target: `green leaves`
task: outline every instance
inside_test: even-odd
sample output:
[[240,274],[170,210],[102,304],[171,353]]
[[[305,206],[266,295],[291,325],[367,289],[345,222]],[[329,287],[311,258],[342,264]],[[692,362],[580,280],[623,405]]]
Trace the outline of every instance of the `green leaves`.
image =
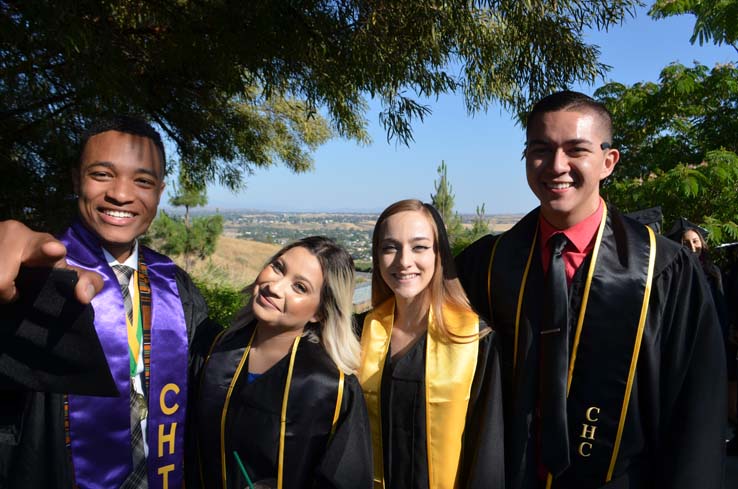
[[680,163],[667,171],[656,170],[644,179],[637,178],[621,179],[610,184],[604,190],[606,198],[624,211],[628,212],[661,205],[666,226],[680,217],[684,217],[710,230],[709,240],[714,244],[738,239],[738,179],[738,154],[724,150],[715,150],[707,153],[705,160],[702,164],[695,166]]
[[431,114],[423,101],[451,91],[463,94],[468,112],[487,109],[493,101],[516,113],[523,113],[534,99],[579,82],[593,82],[609,68],[598,61],[599,49],[584,42],[584,32],[591,28],[607,29],[632,14],[638,0],[590,0],[467,1],[427,0],[385,1],[341,0],[305,2],[186,0],[62,0],[55,2],[0,2],[0,108],[0,166],[17,170],[19,181],[30,183],[21,191],[14,183],[0,183],[0,211],[4,217],[38,218],[37,225],[65,221],[59,203],[71,190],[66,176],[79,155],[78,136],[91,120],[107,113],[138,113],[157,123],[194,179],[239,188],[252,169],[282,163],[298,172],[311,168],[313,150],[334,135],[367,142],[367,97],[375,97],[383,103],[380,119],[390,140],[411,143],[413,125]]
[[677,15],[688,14],[693,14],[696,18],[693,34],[690,40],[693,43],[697,42],[701,45],[708,42],[713,42],[719,45],[724,43],[732,45],[738,49],[736,45],[738,38],[738,1],[734,0],[657,0],[652,7],[649,14],[656,19]]
[[224,327],[229,326],[237,313],[248,302],[248,296],[239,290],[228,285],[210,283],[204,280],[195,279],[195,284],[205,300],[208,306],[208,317],[212,320]]
[[485,215],[485,205],[478,206],[470,227],[465,227],[459,214],[454,211],[455,196],[447,175],[447,166],[443,160],[437,169],[439,179],[434,184],[435,193],[431,194],[431,203],[436,208],[443,219],[453,254],[457,254],[474,241],[489,233],[488,221]]
[[594,96],[607,105],[612,112],[615,131],[613,145],[621,150],[621,160],[614,178],[644,178],[656,169],[667,171],[680,162],[693,165],[701,163],[707,151],[720,148],[738,152],[738,140],[735,136],[738,130],[738,70],[733,64],[719,65],[711,69],[697,62],[692,68],[676,63],[662,69],[659,83],[637,83],[630,87],[617,83],[610,83],[598,89]]

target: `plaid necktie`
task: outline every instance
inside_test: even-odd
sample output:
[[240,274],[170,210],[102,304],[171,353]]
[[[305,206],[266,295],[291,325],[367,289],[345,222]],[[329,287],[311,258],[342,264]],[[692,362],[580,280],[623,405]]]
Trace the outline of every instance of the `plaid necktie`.
[[129,322],[133,322],[133,309],[132,300],[129,288],[129,283],[134,271],[134,269],[125,265],[113,265],[112,268],[115,273],[120,286],[124,302],[126,312]]
[[141,421],[146,418],[147,414],[146,401],[143,396],[135,391],[131,382],[130,400],[131,440],[132,460],[133,470],[121,486],[121,489],[147,489],[148,486],[146,464],[146,459],[143,440]]
[[[131,379],[130,402],[131,444],[133,470],[122,485],[121,489],[147,489],[146,458],[144,448],[141,420],[146,419],[147,413],[147,406],[145,398],[134,390],[133,379]],[[113,269],[119,282],[129,323],[133,323],[133,306],[129,288],[129,282],[134,272],[133,268],[123,265],[113,265]]]

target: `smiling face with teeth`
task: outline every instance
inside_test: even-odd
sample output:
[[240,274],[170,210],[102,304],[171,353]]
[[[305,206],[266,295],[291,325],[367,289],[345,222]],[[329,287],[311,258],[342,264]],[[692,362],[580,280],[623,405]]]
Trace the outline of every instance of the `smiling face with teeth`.
[[164,188],[161,154],[152,140],[146,137],[115,131],[106,131],[91,137],[84,148],[78,171],[74,176],[75,191],[79,195],[78,204],[80,216],[86,227],[99,237],[104,248],[121,263],[130,255],[135,240],[145,233],[156,214],[160,197]]
[[610,136],[599,115],[585,108],[541,113],[530,122],[527,129],[526,158],[526,173],[529,186],[540,201],[542,216],[557,229],[567,229],[597,211],[600,199],[600,182],[611,174],[619,159],[619,151],[607,147],[602,149],[601,144],[610,142]]
[[381,277],[394,294],[398,302],[410,302],[416,299],[425,300],[427,292],[436,268],[436,240],[433,226],[426,214],[419,211],[404,211],[392,215],[384,221],[381,236],[379,240],[379,261],[378,265]]

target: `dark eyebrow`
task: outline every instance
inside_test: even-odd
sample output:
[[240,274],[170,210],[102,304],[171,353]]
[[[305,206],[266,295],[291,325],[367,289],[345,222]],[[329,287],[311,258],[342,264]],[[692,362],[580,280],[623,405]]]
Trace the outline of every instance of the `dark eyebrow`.
[[94,167],[101,166],[112,170],[113,168],[114,170],[115,166],[113,163],[105,161],[97,161],[92,163],[91,163],[87,166],[88,170],[89,168]]
[[[427,240],[428,241],[432,241],[432,237],[418,236],[410,239],[411,242],[423,241]],[[381,242],[382,243],[400,244],[400,241],[396,239],[388,237],[389,238],[383,238]]]
[[[575,138],[577,139],[572,139],[564,141],[563,145],[594,144],[589,140],[581,138]],[[537,139],[532,139],[534,140],[527,141],[526,144],[528,146],[539,144],[537,145],[547,145],[552,144],[548,141]]]
[[584,139],[578,138],[580,139],[574,139],[565,141],[565,144],[573,145],[584,144],[588,144],[592,145],[594,144],[591,140]]
[[[95,167],[101,166],[111,170],[115,170],[115,164],[111,162],[105,161],[97,161],[88,165],[87,168],[88,169]],[[158,180],[159,180],[160,176],[154,171],[150,169],[141,167],[135,170],[135,173],[138,174],[142,173],[150,176]]]
[[301,275],[298,274],[294,276],[297,280],[306,282],[312,291],[313,289],[314,291],[314,287],[310,280],[305,277]]

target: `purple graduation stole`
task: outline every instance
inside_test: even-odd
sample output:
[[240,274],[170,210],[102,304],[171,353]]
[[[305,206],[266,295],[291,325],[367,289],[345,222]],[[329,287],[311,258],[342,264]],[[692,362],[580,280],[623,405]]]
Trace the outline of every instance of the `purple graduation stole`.
[[[81,222],[75,221],[59,239],[67,246],[67,261],[72,265],[99,273],[104,279],[103,289],[92,301],[95,317],[94,324],[120,395],[115,398],[68,395],[70,448],[75,480],[79,488],[118,489],[132,471],[130,412],[130,363],[125,309],[118,281],[104,256],[99,240],[87,230]],[[184,315],[175,279],[176,266],[170,259],[139,245],[139,256],[147,266],[151,291],[151,326],[150,375],[148,384],[147,457],[148,487],[153,489],[183,486],[184,427],[187,392],[188,338]]]

